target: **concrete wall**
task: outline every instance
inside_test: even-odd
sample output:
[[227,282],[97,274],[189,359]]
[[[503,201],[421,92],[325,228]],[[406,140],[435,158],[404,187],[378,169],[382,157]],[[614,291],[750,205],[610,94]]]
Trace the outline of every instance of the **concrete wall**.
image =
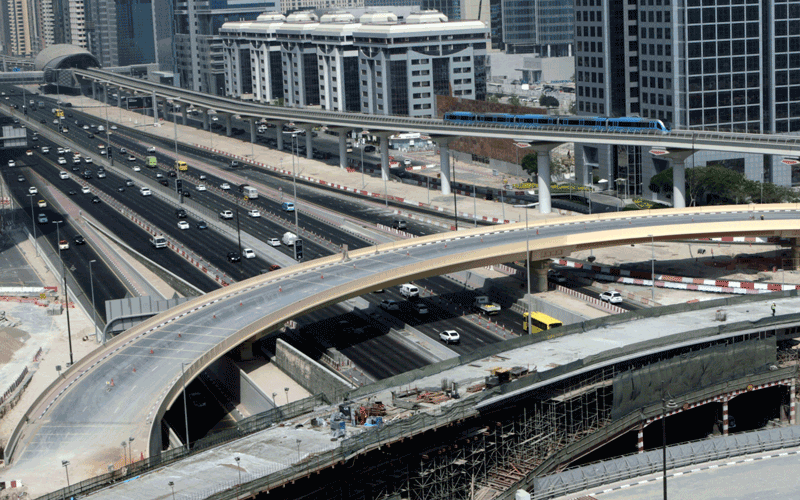
[[240,404],[252,415],[274,408],[272,400],[257,385],[234,361],[225,355],[209,366],[205,373],[215,379],[214,385],[225,390],[234,405]]
[[281,339],[277,339],[276,353],[272,361],[296,382],[313,394],[323,393],[331,400],[336,400],[337,395],[352,389],[346,383],[330,370],[316,362]]
[[243,371],[237,367],[239,374],[239,378],[241,403],[250,414],[253,415],[269,410],[275,407],[274,403],[268,395],[262,391],[254,381]]
[[[565,325],[570,324],[579,323],[588,320],[589,318],[559,306],[546,301],[538,297],[532,296],[531,303],[533,310],[546,314],[559,320]],[[528,310],[528,302],[526,297],[518,300],[516,304],[511,309],[521,314]]]

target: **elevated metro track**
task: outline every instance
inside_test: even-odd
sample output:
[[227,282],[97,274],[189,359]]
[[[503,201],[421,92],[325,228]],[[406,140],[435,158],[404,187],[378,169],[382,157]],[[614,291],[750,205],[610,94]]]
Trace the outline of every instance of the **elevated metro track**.
[[177,398],[182,388],[182,364],[186,364],[186,383],[196,377],[205,367],[240,343],[280,328],[286,321],[320,308],[378,289],[424,277],[521,259],[541,260],[583,249],[689,238],[736,235],[800,237],[800,205],[762,205],[660,210],[639,214],[608,214],[555,219],[527,226],[523,223],[434,235],[358,250],[347,256],[335,255],[247,280],[187,302],[132,328],[69,369],[64,376],[49,387],[28,410],[6,447],[6,460],[15,468],[36,467],[37,474],[60,473],[60,460],[69,459],[74,464],[72,474],[80,479],[104,472],[109,459],[119,453],[119,443],[133,436],[148,454],[160,452],[160,421],[166,410]]
[[548,143],[581,142],[600,144],[620,144],[638,146],[677,149],[719,151],[743,153],[773,154],[787,156],[800,156],[800,138],[786,135],[729,133],[681,130],[674,130],[667,134],[651,131],[629,132],[612,132],[569,130],[562,128],[545,128],[527,129],[490,124],[456,124],[437,119],[410,118],[324,111],[279,107],[239,101],[102,71],[103,70],[74,70],[74,74],[86,80],[156,96],[162,99],[172,99],[204,109],[249,118],[302,123],[354,129],[366,129],[372,132],[398,132],[417,131],[437,137],[486,137]]

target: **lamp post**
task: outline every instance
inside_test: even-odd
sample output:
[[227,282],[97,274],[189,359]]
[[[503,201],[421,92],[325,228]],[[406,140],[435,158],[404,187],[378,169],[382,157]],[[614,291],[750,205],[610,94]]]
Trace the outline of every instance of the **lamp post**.
[[241,241],[240,221],[239,210],[239,201],[237,197],[236,200],[236,221],[237,229],[238,245],[238,249],[240,257],[241,257],[242,248]]
[[651,282],[652,280],[651,287],[651,299],[654,303],[655,291],[655,286],[654,263],[655,260],[654,255],[654,236],[652,234],[648,235],[651,239]]
[[123,461],[126,466],[128,457],[127,452],[127,441],[122,441],[121,444],[123,451]]
[[289,397],[288,395],[289,391],[289,387],[285,387],[285,392],[286,396],[287,404],[289,403]]
[[[106,128],[105,132],[106,138],[106,150],[110,152],[110,127],[108,115],[108,109],[109,105],[107,103],[108,99],[106,98],[105,114],[106,120]],[[106,83],[106,92],[108,92],[108,88],[110,87],[110,83],[108,80]],[[112,167],[113,165],[113,157],[109,157],[109,161]]]
[[477,217],[476,196],[476,189],[474,183],[472,187],[473,193],[473,211],[474,223],[474,227],[477,228]]
[[62,465],[65,469],[67,484],[67,488],[71,487],[70,486],[70,484],[68,472],[68,467],[70,464],[71,463],[67,460],[62,460]]
[[[67,283],[67,278],[64,261],[61,255],[61,249],[59,244],[59,259],[61,260],[64,285],[64,297],[66,312],[66,316],[68,335],[68,340],[70,355],[70,366],[74,363],[71,339],[71,332],[69,311],[69,307]],[[60,242],[60,224],[63,223],[63,219],[58,221],[53,221],[57,227],[57,243]]]
[[174,487],[174,483],[173,481],[169,481],[168,484],[170,487],[172,491],[172,499],[175,500]]
[[276,408],[277,406],[277,402],[276,397],[278,393],[277,392],[273,392],[272,395],[272,399],[275,406]]
[[[452,186],[452,191],[454,199],[454,221],[455,231],[458,231],[458,223],[457,200],[457,193],[455,173],[455,164],[451,162],[449,154],[447,157],[448,164],[446,168],[451,171],[452,179],[453,179]],[[452,163],[452,169],[449,167]]]
[[132,444],[135,439],[134,437],[129,437],[128,440],[129,460],[129,464],[132,464]]
[[181,362],[182,373],[183,395],[185,422],[185,427],[186,447],[187,453],[190,449],[189,444],[189,436],[188,418],[187,405],[186,391],[185,374],[184,367],[185,363]]
[[34,194],[27,194],[30,200],[31,212],[31,218],[33,230],[34,245],[37,257],[39,256],[39,252],[38,247],[36,240],[36,221],[34,215],[33,200]]
[[[296,232],[299,236],[299,221],[297,201],[296,181],[295,158],[295,146],[297,133],[294,131],[289,131],[287,132],[278,132],[280,133],[287,134],[291,135],[292,139],[292,174],[293,180],[294,202],[294,209]],[[298,160],[298,167],[299,165],[299,158]]]
[[362,129],[361,132],[361,169],[362,185],[362,189],[365,189],[364,163],[364,159],[363,155],[365,143],[364,138],[364,133],[369,131]]
[[[617,196],[618,199],[619,197],[619,184],[622,183],[626,183],[626,179],[622,178],[618,178],[616,179],[615,180],[615,184]],[[619,211],[619,205],[617,205],[617,211]]]
[[241,495],[241,469],[239,465],[240,459],[241,458],[237,456],[236,458],[235,456],[236,465],[238,473],[239,480],[238,483],[238,490],[237,497],[238,499]]
[[663,475],[663,500],[667,500],[667,469],[666,452],[667,448],[666,443],[666,427],[665,423],[667,415],[666,414],[667,408],[675,408],[678,406],[676,402],[670,398],[668,400],[665,396],[662,400],[662,453]]
[[527,327],[528,335],[532,335],[532,308],[531,285],[531,263],[529,245],[528,211],[526,207],[525,211],[526,221],[526,259],[527,281],[528,312]]
[[[92,304],[93,318],[95,333],[97,339],[97,324],[96,311],[95,298],[93,284],[93,272],[92,265],[97,260],[93,259],[89,261],[90,280],[90,284]],[[103,344],[105,344],[105,334],[103,337]]]

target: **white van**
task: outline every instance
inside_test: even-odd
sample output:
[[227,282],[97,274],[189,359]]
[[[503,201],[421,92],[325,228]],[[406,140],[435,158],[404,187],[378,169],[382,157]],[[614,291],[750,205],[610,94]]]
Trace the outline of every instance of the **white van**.
[[416,285],[410,284],[404,284],[400,286],[400,294],[407,298],[414,298],[419,296],[419,289]]
[[151,245],[155,248],[164,248],[168,245],[167,244],[166,238],[162,235],[158,235],[153,237],[150,241]]
[[256,188],[251,186],[243,186],[242,189],[242,193],[250,200],[259,198],[258,197],[258,192]]
[[142,196],[151,196],[152,194],[151,190],[149,188],[145,187],[141,187],[140,190],[141,197]]

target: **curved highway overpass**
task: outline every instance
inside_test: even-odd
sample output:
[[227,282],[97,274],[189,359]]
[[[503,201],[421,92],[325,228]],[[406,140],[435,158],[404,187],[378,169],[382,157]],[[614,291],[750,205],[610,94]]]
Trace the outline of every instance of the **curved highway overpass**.
[[547,128],[527,129],[484,123],[468,124],[457,124],[436,119],[411,118],[313,110],[272,106],[235,100],[93,69],[74,70],[74,74],[87,80],[156,96],[162,99],[172,99],[201,108],[231,115],[240,115],[243,119],[254,118],[288,122],[293,121],[310,124],[355,129],[367,129],[373,132],[399,132],[418,131],[432,135],[457,138],[463,136],[496,138],[550,143],[579,142],[602,144],[620,144],[649,147],[800,156],[800,138],[794,136],[770,134],[731,133],[707,131],[674,130],[667,134],[654,131],[628,132],[606,132],[587,130],[569,130],[562,128]]
[[11,469],[36,467],[37,473],[62,473],[60,460],[71,460],[73,478],[81,479],[105,472],[107,465],[118,460],[121,442],[135,438],[135,454],[149,455],[151,444],[157,444],[161,417],[178,396],[182,386],[182,366],[186,366],[186,384],[214,360],[248,338],[278,329],[288,320],[311,311],[380,288],[423,277],[525,258],[529,247],[531,260],[547,259],[583,249],[684,238],[737,235],[800,237],[800,204],[658,210],[640,214],[629,213],[559,218],[527,226],[522,223],[429,236],[359,250],[346,257],[335,255],[247,280],[187,302],[129,330],[74,366],[35,401],[16,430],[6,450],[6,458],[11,460]]

